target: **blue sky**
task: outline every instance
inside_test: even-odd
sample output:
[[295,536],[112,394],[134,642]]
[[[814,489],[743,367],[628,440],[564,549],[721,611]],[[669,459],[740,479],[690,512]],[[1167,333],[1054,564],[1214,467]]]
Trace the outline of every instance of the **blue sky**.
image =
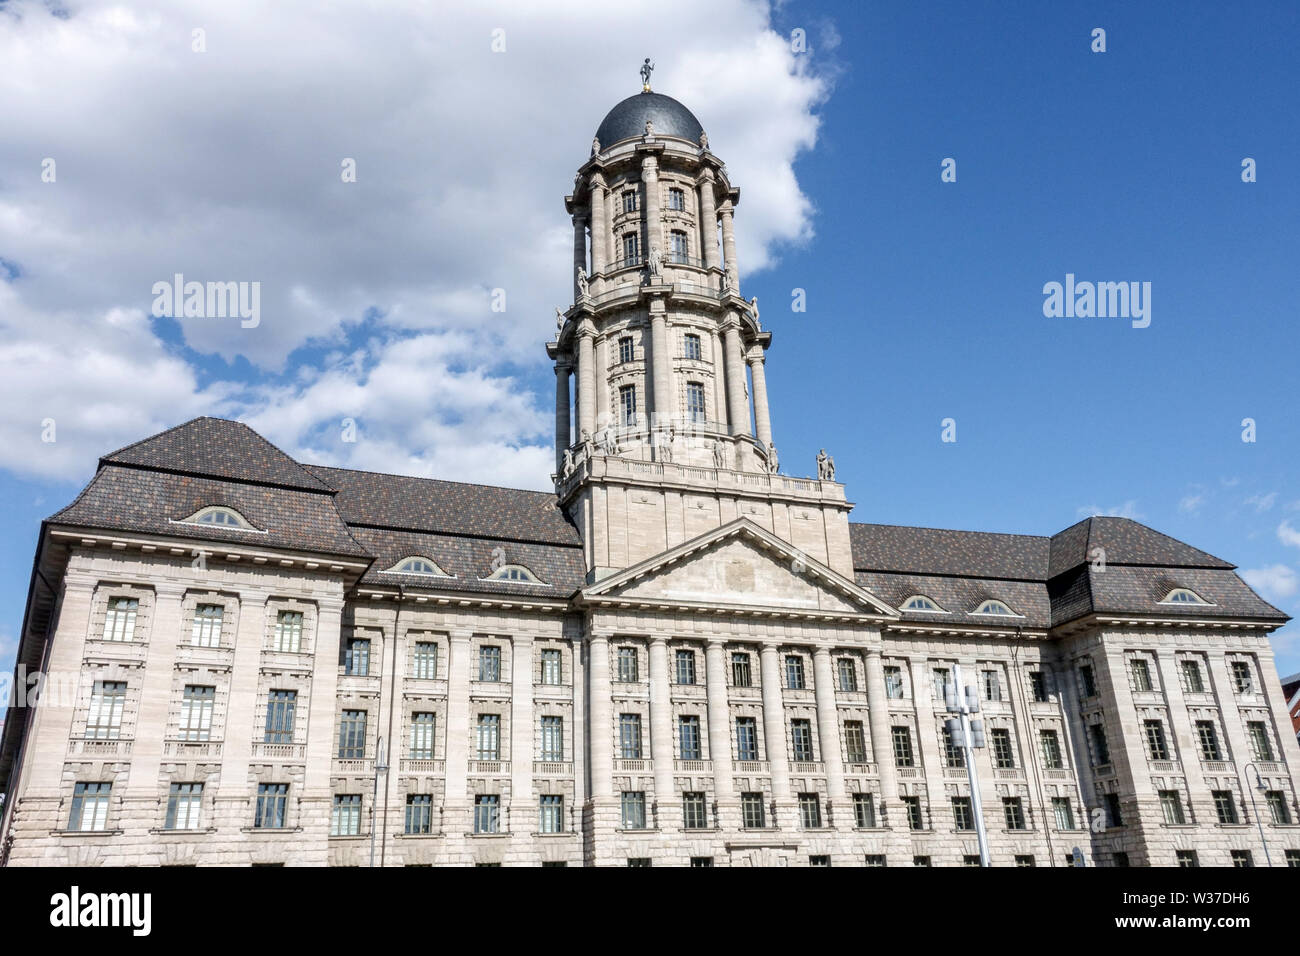
[[[743,294],[760,296],[763,324],[775,333],[767,365],[774,435],[788,473],[809,475],[819,446],[832,452],[859,520],[1048,535],[1091,513],[1125,514],[1237,564],[1263,595],[1290,615],[1300,613],[1300,410],[1295,399],[1300,201],[1296,4],[782,3],[718,0],[725,13],[677,49],[663,4],[627,4],[620,29],[597,31],[574,3],[516,21],[507,6],[406,23],[403,12],[330,27],[313,20],[309,4],[287,4],[253,33],[254,8],[232,3],[225,22],[177,17],[182,45],[192,22],[209,23],[210,54],[173,53],[178,70],[122,133],[65,121],[94,114],[85,75],[109,86],[166,58],[167,31],[117,21],[122,57],[102,37],[104,8],[72,4],[64,39],[89,51],[54,75],[87,71],[30,102],[26,59],[3,94],[15,134],[0,152],[0,213],[0,260],[0,290],[23,316],[5,329],[31,345],[1,353],[29,392],[4,396],[0,533],[0,657],[12,656],[40,520],[71,500],[101,453],[200,412],[243,417],[295,454],[317,461],[536,487],[546,483],[551,376],[542,349],[567,284],[569,228],[560,201],[605,109],[634,90],[641,56],[657,57],[656,87],[694,109],[743,192],[738,214]],[[149,282],[174,270],[281,282],[289,292],[254,337],[138,316]],[[1070,273],[1079,280],[1151,282],[1151,326],[1138,330],[1121,318],[1044,318],[1042,285]],[[22,22],[0,16],[0,53],[52,44],[38,4],[26,3]],[[123,336],[132,340],[126,378],[101,377],[93,350],[65,370],[39,362],[86,339],[121,361]],[[324,396],[349,395],[369,444],[346,450],[333,441],[334,407],[312,416]],[[601,47],[589,75],[554,69],[567,44],[591,52],[587,32],[633,39]],[[24,184],[25,171],[45,155],[69,156],[59,191]],[[309,32],[259,89],[276,42],[304,30],[329,32],[315,61]],[[504,284],[527,307],[496,326],[481,292]],[[142,131],[169,131],[183,162],[156,155],[141,169]],[[1300,627],[1274,635],[1280,671],[1300,671]],[[467,53],[499,22],[517,51],[496,59]],[[360,153],[361,191],[339,190],[336,156]],[[31,443],[48,403],[62,430],[57,450]],[[321,99],[330,106],[296,129],[285,106]],[[112,272],[95,273],[93,250],[122,246]],[[801,27],[812,50],[793,56],[784,38]],[[76,406],[40,390],[62,376]],[[289,158],[240,144],[274,137]],[[1241,182],[1242,158],[1256,160],[1258,182]],[[793,289],[806,289],[807,312],[789,311]],[[957,182],[940,182],[941,161],[956,160]],[[942,419],[956,420],[957,442],[940,441]],[[1242,442],[1242,418],[1257,422],[1257,442]],[[1106,53],[1090,51],[1095,27],[1106,29]],[[455,98],[466,103],[461,123],[445,118]],[[418,173],[421,156],[439,167],[436,180]],[[432,70],[427,96],[405,92]]]

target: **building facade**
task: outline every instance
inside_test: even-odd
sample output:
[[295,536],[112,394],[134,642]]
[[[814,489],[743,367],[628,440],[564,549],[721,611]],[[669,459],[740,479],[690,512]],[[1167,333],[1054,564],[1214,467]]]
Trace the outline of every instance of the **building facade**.
[[[546,348],[556,368],[556,491],[540,493],[299,464],[240,423],[200,418],[107,455],[77,499],[42,525],[20,643],[16,686],[44,674],[40,705],[10,707],[0,747],[0,779],[7,782],[0,851],[6,864],[189,865],[969,865],[979,860],[973,815],[980,806],[997,865],[1127,865],[1300,865],[1299,751],[1267,638],[1287,617],[1258,597],[1226,562],[1124,518],[1090,518],[1048,538],[855,523],[832,459],[819,455],[816,480],[782,474],[770,421],[764,362],[773,337],[741,290],[733,221],[740,194],[689,109],[647,89],[613,107],[564,201],[574,223],[573,302]],[[945,694],[959,673],[978,703],[985,745],[974,751],[977,794],[946,726]]]

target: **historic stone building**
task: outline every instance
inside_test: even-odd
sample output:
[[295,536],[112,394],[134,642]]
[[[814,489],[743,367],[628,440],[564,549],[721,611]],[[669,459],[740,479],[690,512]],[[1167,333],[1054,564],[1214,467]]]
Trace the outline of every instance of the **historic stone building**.
[[19,651],[19,671],[49,674],[46,702],[8,711],[0,759],[7,800],[0,849],[9,864],[367,864],[402,865],[960,865],[978,861],[968,770],[946,733],[944,691],[958,667],[978,697],[987,745],[973,752],[993,865],[1065,865],[1077,846],[1090,865],[1247,864],[1300,865],[1299,755],[1267,636],[1287,618],[1253,593],[1228,563],[1124,518],[1089,518],[1049,538],[859,524],[827,458],[813,481],[782,475],[771,430],[764,363],[773,338],[741,291],[732,219],[741,194],[683,104],[646,89],[609,112],[565,202],[574,222],[574,301],[547,347],[556,369],[556,492],[539,493],[299,464],[239,423],[200,418],[106,456],[82,494],[42,525]]

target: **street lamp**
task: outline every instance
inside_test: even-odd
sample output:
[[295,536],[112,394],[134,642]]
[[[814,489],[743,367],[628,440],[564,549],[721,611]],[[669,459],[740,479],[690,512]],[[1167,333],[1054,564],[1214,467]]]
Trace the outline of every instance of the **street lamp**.
[[386,774],[389,768],[385,761],[384,740],[382,736],[377,738],[376,754],[376,762],[374,770],[374,784],[372,796],[371,819],[371,829],[370,866],[374,867],[375,852],[376,818],[378,786],[380,776]]
[[947,712],[959,716],[947,719],[945,725],[954,746],[962,748],[967,771],[981,866],[991,867],[987,836],[974,758],[974,749],[985,747],[985,738],[982,720],[971,720],[970,715],[979,711],[978,695],[975,687],[962,687],[960,665],[953,664],[953,682],[944,686],[945,703]]
[[[1257,767],[1254,763],[1247,763],[1243,769],[1247,772],[1246,781],[1248,785],[1246,789],[1250,792],[1252,811],[1255,816],[1265,854],[1266,865],[1272,868],[1271,860],[1263,827],[1262,818],[1259,814],[1254,791],[1264,792],[1266,788]],[[1256,784],[1253,789],[1249,787],[1249,771],[1254,771]]]

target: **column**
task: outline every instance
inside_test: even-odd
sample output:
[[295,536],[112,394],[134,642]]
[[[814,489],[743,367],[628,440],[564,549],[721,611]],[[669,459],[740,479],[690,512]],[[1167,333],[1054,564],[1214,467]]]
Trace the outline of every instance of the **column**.
[[674,769],[674,754],[667,640],[661,637],[653,637],[649,645],[650,683],[651,751],[654,763],[654,773],[656,793],[655,799],[659,806],[660,826],[665,822],[668,806],[675,802],[673,789]]
[[733,222],[733,205],[730,199],[725,201],[720,208],[722,227],[725,266],[730,277],[731,287],[738,295],[741,288],[736,255],[736,249]]
[[531,832],[536,828],[537,822],[532,783],[534,750],[533,639],[531,635],[513,637],[511,644],[511,743],[510,747],[511,773],[511,829],[518,832]]
[[[469,725],[469,697],[471,673],[471,631],[457,630],[450,633],[449,650],[447,714],[445,732],[445,803],[449,808],[462,809],[466,800],[470,734],[473,730]],[[455,829],[469,821],[452,819],[445,822],[451,832],[463,832]]]
[[715,787],[715,800],[730,800],[733,795],[733,768],[731,744],[731,728],[726,671],[726,658],[724,641],[720,638],[710,639],[706,647],[707,712],[708,726],[709,756],[712,761]]
[[733,314],[729,319],[724,331],[726,366],[726,384],[731,435],[751,435],[748,403],[745,397],[745,372],[742,358],[739,325]]
[[574,214],[572,218],[574,230],[573,284],[573,302],[578,301],[579,293],[577,278],[577,268],[587,269],[586,232],[586,219],[583,213],[579,212]]
[[830,647],[818,646],[813,653],[814,673],[814,687],[821,756],[826,768],[829,798],[843,809],[847,807],[847,791],[845,785],[839,726],[831,652]]
[[[572,730],[573,748],[572,757],[574,769],[575,793],[574,806],[579,813],[590,793],[590,788],[587,776],[587,758],[586,749],[591,735],[587,722],[585,691],[586,684],[584,660],[585,648],[580,637],[571,641],[570,648],[572,664],[573,726]],[[566,808],[565,828],[569,827],[570,808]],[[573,828],[580,830],[580,823]]]
[[774,797],[779,801],[789,801],[792,797],[789,779],[789,765],[785,733],[785,719],[778,649],[775,644],[765,643],[761,649],[761,685],[766,753],[770,764]]
[[150,631],[147,661],[142,673],[139,701],[127,785],[127,798],[141,798],[154,803],[158,800],[159,776],[163,742],[173,696],[172,685],[177,648],[182,630],[182,611],[183,587],[169,582],[158,582],[155,591],[154,620]]
[[[241,592],[227,705],[227,720],[222,751],[222,769],[214,806],[217,820],[232,827],[249,826],[254,811],[249,796],[249,771],[255,735],[261,740],[255,721],[258,703],[261,651],[266,638],[267,595]],[[322,731],[323,737],[332,738],[331,730]],[[326,766],[332,766],[331,755],[326,755]]]
[[606,798],[612,796],[612,779],[613,767],[610,680],[609,637],[604,634],[593,634],[588,641],[589,665],[587,669],[589,714],[588,727],[591,784],[590,791],[593,798]]
[[660,222],[659,199],[659,185],[657,159],[653,156],[646,156],[642,162],[642,194],[645,228],[645,247],[642,251],[643,258],[647,258],[655,247],[663,251]]
[[589,437],[595,433],[594,402],[594,342],[593,335],[589,328],[583,328],[578,335],[578,417],[576,438],[581,441],[584,431]]
[[713,175],[711,170],[706,170],[698,186],[699,204],[700,246],[706,270],[718,267],[717,213],[715,204]]
[[765,448],[771,440],[771,430],[765,378],[765,356],[761,346],[757,345],[750,351],[748,358],[749,369],[751,373],[755,424],[758,439]]
[[672,357],[669,351],[669,338],[664,303],[656,298],[651,304],[651,352],[650,361],[653,385],[651,427],[663,427],[673,419],[673,397],[671,389],[671,369]]
[[868,710],[873,759],[876,765],[881,787],[881,807],[895,812],[895,822],[906,828],[906,818],[899,814],[897,779],[893,755],[889,713],[881,652],[877,647],[867,650],[866,661]]
[[728,420],[728,414],[729,404],[727,394],[725,362],[725,355],[721,337],[715,327],[710,333],[711,349],[710,353],[714,371],[714,385],[713,406],[716,410],[714,414],[718,422],[725,426]]
[[564,452],[570,445],[570,411],[569,380],[570,366],[564,362],[557,361],[555,366],[556,380],[556,415],[555,436],[556,472],[558,476],[562,473]]
[[594,398],[594,426],[597,432],[611,423],[610,412],[608,372],[609,368],[609,336],[604,336],[596,343],[595,354],[596,358],[594,374],[595,383]]
[[608,254],[609,226],[605,196],[606,185],[602,175],[596,174],[591,178],[589,207],[591,214],[590,230],[591,234],[591,273],[603,273],[606,269],[610,258]]

